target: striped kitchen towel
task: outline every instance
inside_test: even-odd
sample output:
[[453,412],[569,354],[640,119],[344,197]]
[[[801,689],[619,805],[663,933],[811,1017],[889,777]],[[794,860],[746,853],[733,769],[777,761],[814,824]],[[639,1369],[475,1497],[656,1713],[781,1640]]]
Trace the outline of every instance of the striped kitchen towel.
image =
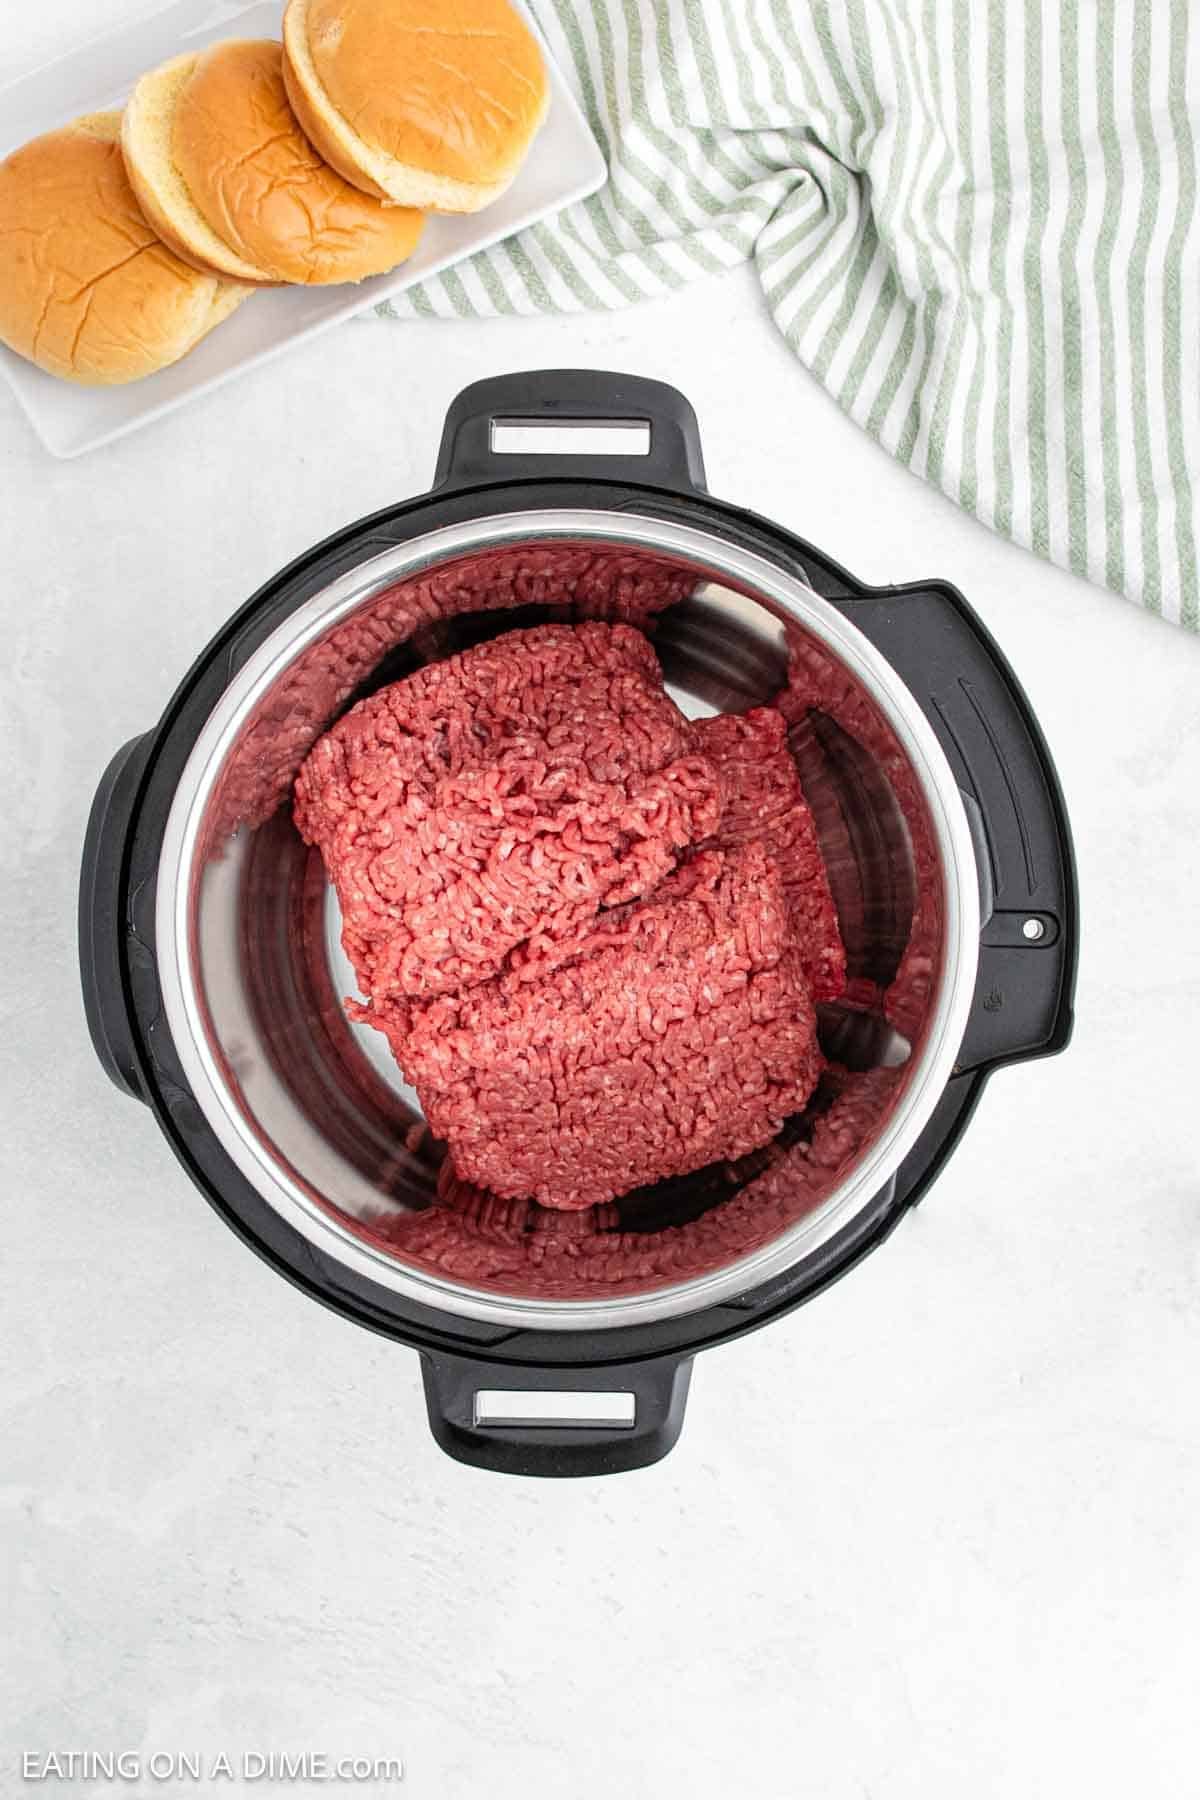
[[1193,112],[1200,103],[1191,0],[532,0],[553,53],[574,80],[610,165],[610,184],[590,200],[384,305],[386,313],[458,316],[624,306],[752,258],[772,317],[800,359],[883,447],[1001,533],[1196,630],[1200,625],[1192,472],[1200,470],[1200,300]]

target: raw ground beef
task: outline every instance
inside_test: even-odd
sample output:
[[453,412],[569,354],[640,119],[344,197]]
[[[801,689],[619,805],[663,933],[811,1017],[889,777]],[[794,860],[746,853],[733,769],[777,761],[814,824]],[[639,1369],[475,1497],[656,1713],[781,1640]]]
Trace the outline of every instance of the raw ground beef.
[[343,945],[373,1002],[461,991],[498,974],[515,949],[533,962],[589,925],[598,910],[650,892],[675,865],[679,851],[713,833],[721,814],[720,785],[712,763],[694,751],[690,724],[665,694],[656,657],[644,636],[625,624],[548,625],[508,634],[421,670],[360,703],[315,745],[297,780],[295,819],[304,838],[318,846],[337,887],[343,918]]
[[803,793],[797,768],[788,746],[786,721],[775,709],[761,707],[744,714],[721,714],[695,722],[695,743],[715,764],[722,786],[722,807],[718,835],[723,846],[759,843],[768,846],[782,878],[800,963],[814,1000],[834,1000],[844,991],[846,975],[846,957],[814,822]]
[[341,903],[344,945],[366,998],[350,1015],[383,1030],[436,1135],[447,1141],[459,1175],[496,1195],[568,1210],[594,1206],[647,1183],[741,1156],[766,1144],[805,1103],[822,1070],[813,1002],[839,994],[846,966],[818,841],[779,715],[769,708],[690,723],[668,697],[649,642],[629,625],[591,622],[516,630],[425,667],[362,701],[316,744],[297,777],[295,819],[305,839],[318,846]]
[[[703,1184],[702,1212],[664,1227],[657,1189],[645,1216],[638,1185],[656,1176],[616,1172],[623,1147],[633,1151],[637,1129],[655,1139],[654,1060],[643,1092],[628,1056],[635,1103],[610,1146],[615,1102],[578,1102],[579,1154],[596,1157],[588,1194],[627,1193],[574,1211],[567,1165],[537,1184],[560,1145],[558,1103],[538,1121],[538,1149],[519,1143],[534,1116],[528,1067],[533,1049],[545,1088],[568,1096],[573,1075],[595,1076],[599,1065],[569,1048],[601,1018],[618,1043],[634,1012],[621,990],[678,979],[681,1018],[657,1009],[667,1031],[696,1030],[692,952],[671,964],[669,918],[686,912],[691,900],[673,872],[637,899],[573,921],[555,937],[517,944],[494,975],[469,989],[413,999],[400,994],[352,1012],[387,1031],[402,1064],[421,1062],[422,1099],[433,1126],[451,1136],[432,1207],[380,1216],[366,1229],[393,1252],[465,1282],[553,1298],[578,1298],[589,1292],[633,1292],[694,1275],[753,1252],[810,1212],[840,1183],[903,1091],[906,1069],[855,1071],[824,1065],[810,1036],[791,1065],[796,1094],[784,1131],[775,1124],[785,1085],[751,1146],[709,1147],[703,1169],[681,1188]],[[763,843],[778,863],[792,929],[792,948],[766,967],[746,968],[747,991],[766,976],[798,987],[793,1023],[815,999],[835,998],[879,1012],[918,1043],[936,980],[941,918],[936,852],[917,779],[888,725],[820,644],[796,638],[786,687],[772,706],[693,723],[686,750],[717,771],[723,811],[716,829],[679,853],[709,890],[709,946],[737,943],[747,920],[738,892],[739,854]],[[848,981],[830,886],[792,752],[821,717],[832,719],[870,755],[894,794],[910,834],[917,906],[900,967],[891,981]],[[652,572],[622,611],[607,580],[598,580],[594,611],[641,622],[678,597]],[[481,582],[427,601],[449,613],[523,603],[515,588],[485,597]],[[740,1076],[761,1047],[752,1028],[719,1049]],[[516,1122],[509,1166],[495,1154],[509,1104]],[[553,608],[554,564],[532,576]],[[703,1115],[702,1083],[679,1097]],[[475,1151],[454,1142],[471,1137],[470,1116],[482,1122]],[[771,931],[759,926],[756,955],[766,959]],[[679,1156],[660,1175],[697,1167]],[[715,1067],[705,1077],[709,1094],[721,1084]],[[605,1187],[601,1162],[614,1171]]]
[[821,1080],[829,1105],[814,1118],[810,1135],[796,1143],[773,1142],[754,1156],[726,1166],[725,1196],[689,1223],[645,1231],[625,1228],[617,1204],[600,1205],[585,1212],[553,1212],[529,1200],[504,1200],[460,1177],[448,1159],[442,1166],[437,1202],[425,1210],[379,1218],[371,1235],[393,1252],[472,1286],[533,1293],[547,1300],[641,1292],[664,1283],[687,1280],[759,1250],[818,1207],[851,1168],[866,1140],[878,1130],[902,1087],[902,1071],[882,1069],[856,1074],[831,1064]]
[[741,1155],[764,1144],[807,1099],[821,1070],[812,1003],[794,948],[780,872],[763,848],[703,851],[662,882],[652,899],[600,914],[574,957],[535,982],[514,974],[416,1009],[389,1030],[394,1053],[421,1095],[431,1129],[451,1144],[458,1174],[503,1198],[529,1198],[560,1208],[587,1208],[648,1182]]
[[[590,618],[645,627],[663,610],[686,596],[696,584],[692,572],[652,552],[612,545],[521,544],[484,550],[438,566],[387,588],[311,645],[296,659],[246,726],[223,771],[206,826],[210,854],[219,854],[224,841],[241,825],[261,825],[289,797],[299,765],[357,688],[370,678],[381,662],[411,649],[415,666],[447,654],[446,640],[462,617],[537,606],[553,619],[574,622]],[[239,667],[244,655],[236,641],[231,651],[231,667]]]

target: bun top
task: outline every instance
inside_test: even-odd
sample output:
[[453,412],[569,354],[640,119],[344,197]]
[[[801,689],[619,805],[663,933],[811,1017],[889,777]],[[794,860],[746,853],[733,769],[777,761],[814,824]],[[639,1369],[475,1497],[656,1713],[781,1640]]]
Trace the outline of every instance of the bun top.
[[101,384],[123,382],[147,375],[180,357],[248,291],[197,272],[180,261],[158,239],[141,212],[128,179],[120,148],[120,113],[92,114],[32,141],[0,163],[0,341],[55,375]]
[[421,213],[402,207],[389,208],[351,186],[323,162],[300,130],[289,105],[283,78],[281,45],[268,41],[233,41],[217,45],[199,57],[176,100],[171,139],[172,156],[192,201],[211,229],[248,263],[262,267],[278,279],[296,283],[351,281],[394,267],[412,252],[424,223]]
[[405,164],[449,179],[484,186],[506,180],[520,161],[544,113],[548,89],[545,67],[535,38],[507,0],[308,0],[306,17],[309,53],[328,100],[366,143]]

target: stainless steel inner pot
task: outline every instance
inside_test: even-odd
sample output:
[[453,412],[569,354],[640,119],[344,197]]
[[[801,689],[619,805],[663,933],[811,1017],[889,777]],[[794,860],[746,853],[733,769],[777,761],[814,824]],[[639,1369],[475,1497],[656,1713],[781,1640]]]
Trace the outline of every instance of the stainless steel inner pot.
[[[633,513],[551,510],[485,517],[430,532],[362,564],[300,607],[240,668],[204,727],[178,783],[161,848],[157,894],[157,955],[167,1022],[192,1091],[225,1150],[268,1202],[326,1254],[402,1295],[464,1317],[550,1330],[623,1326],[700,1310],[804,1262],[873,1199],[915,1143],[953,1070],[975,983],[979,932],[978,873],[963,803],[947,761],[917,704],[888,664],[837,609],[772,562],[695,528]],[[347,1021],[341,1005],[354,977],[339,948],[336,906],[315,853],[307,851],[290,820],[290,782],[312,742],[354,699],[430,658],[544,617],[627,616],[642,623],[645,595],[657,596],[645,618],[674,698],[691,715],[770,702],[787,680],[789,657],[817,645],[880,723],[889,750],[866,750],[830,718],[802,773],[829,864],[857,986],[878,988],[902,960],[920,898],[912,805],[932,847],[930,975],[918,1014],[900,1032],[872,1007],[831,1009],[822,1021],[826,1052],[863,1070],[874,1064],[898,1067],[894,1098],[813,1205],[748,1251],[628,1285],[551,1298],[519,1273],[488,1282],[459,1279],[405,1251],[399,1223],[435,1205],[444,1148],[432,1140],[381,1036]],[[759,1164],[701,1173],[631,1196],[622,1230],[682,1232],[761,1173]],[[560,581],[557,565],[589,572]]]

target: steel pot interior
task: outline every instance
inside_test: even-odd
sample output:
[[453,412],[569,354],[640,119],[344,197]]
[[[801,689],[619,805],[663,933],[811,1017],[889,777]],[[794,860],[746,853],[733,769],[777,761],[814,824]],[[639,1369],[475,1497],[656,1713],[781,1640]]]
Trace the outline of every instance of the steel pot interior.
[[[979,926],[974,860],[961,800],[935,737],[893,671],[836,610],[775,564],[690,527],[620,514],[552,512],[501,516],[434,532],[364,564],[296,611],[239,671],[206,724],[179,783],[160,856],[156,933],[164,1002],[176,1048],[209,1124],[253,1184],[313,1243],[393,1290],[463,1315],[552,1328],[613,1325],[689,1311],[735,1295],[813,1253],[879,1191],[923,1128],[951,1070],[972,992]],[[650,634],[675,701],[692,716],[780,701],[791,719],[790,741],[819,830],[850,961],[847,1001],[822,1011],[822,1044],[835,1070],[766,1150],[636,1192],[584,1216],[486,1196],[459,1183],[377,1032],[348,1022],[341,1002],[357,990],[340,946],[337,906],[316,852],[306,849],[290,819],[291,780],[316,737],[356,700],[428,661],[522,624],[582,617],[625,618]]]

